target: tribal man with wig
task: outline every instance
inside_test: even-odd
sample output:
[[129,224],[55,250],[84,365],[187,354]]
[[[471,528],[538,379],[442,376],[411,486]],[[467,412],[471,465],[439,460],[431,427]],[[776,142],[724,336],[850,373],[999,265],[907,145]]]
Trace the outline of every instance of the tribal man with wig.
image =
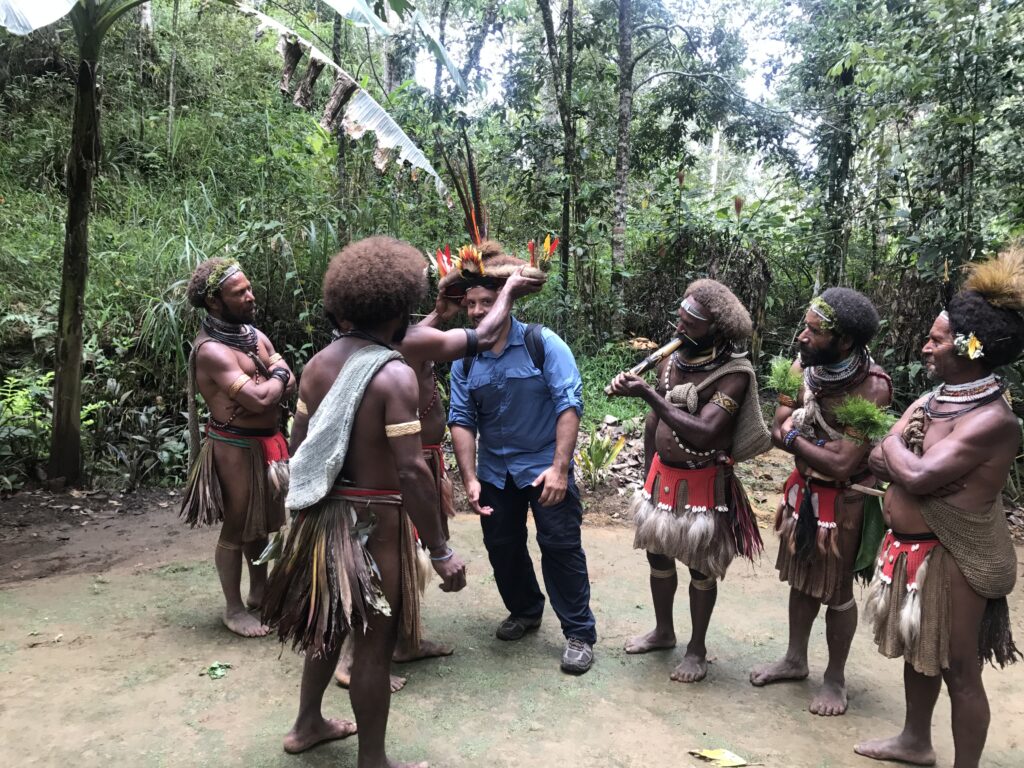
[[[288,484],[287,443],[279,430],[282,402],[296,390],[290,369],[264,334],[252,326],[256,307],[251,284],[236,262],[218,257],[201,263],[192,274],[186,293],[193,307],[207,310],[189,356],[189,422],[192,451],[199,450],[191,468],[180,513],[193,527],[223,522],[214,557],[226,603],[223,620],[228,629],[244,637],[265,636],[270,630],[246,608],[261,609],[266,582],[266,566],[253,563],[267,543],[268,534],[276,531],[284,524],[284,498]],[[197,388],[210,411],[201,450],[195,398]],[[249,566],[250,590],[246,602],[241,599],[240,586],[243,552]]]
[[264,618],[277,629],[281,640],[306,653],[297,720],[283,743],[286,751],[294,753],[355,732],[352,723],[322,718],[321,699],[334,671],[344,637],[351,632],[355,640],[350,695],[360,734],[358,761],[359,768],[394,767],[385,754],[385,734],[390,701],[389,668],[400,625],[411,632],[418,614],[419,582],[429,574],[417,573],[419,559],[416,533],[429,550],[429,562],[441,578],[443,591],[458,591],[465,586],[465,565],[447,544],[437,512],[437,492],[434,477],[423,458],[417,376],[392,346],[402,343],[411,313],[426,291],[425,261],[411,245],[387,237],[372,237],[349,245],[333,258],[324,277],[324,308],[338,327],[338,338],[310,360],[301,379],[299,412],[308,415],[305,436],[292,457],[292,481],[286,504],[295,516],[282,552],[270,579]]
[[737,348],[748,341],[753,330],[748,312],[729,289],[717,281],[702,278],[689,286],[678,311],[677,333],[683,345],[659,366],[656,388],[630,372],[618,375],[611,384],[611,394],[643,398],[652,408],[645,425],[646,484],[634,500],[631,511],[636,527],[634,547],[647,550],[656,626],[650,633],[629,640],[624,649],[632,655],[676,646],[672,608],[678,582],[675,559],[688,566],[691,636],[685,655],[670,677],[679,682],[696,682],[707,676],[706,634],[717,597],[717,585],[736,555],[752,559],[764,548],[744,490],[733,470],[733,463],[750,459],[772,447],[761,416],[756,376],[748,357]]
[[826,636],[829,658],[822,685],[810,704],[810,712],[824,716],[843,715],[847,708],[845,666],[857,623],[856,603],[853,594],[854,568],[861,542],[865,495],[872,495],[875,483],[866,463],[871,444],[867,435],[838,415],[848,406],[861,406],[878,413],[892,402],[892,386],[889,377],[871,358],[867,347],[879,328],[878,313],[868,298],[850,288],[829,288],[812,301],[806,313],[804,329],[798,334],[799,358],[789,373],[799,384],[791,396],[780,391],[772,434],[775,445],[793,454],[796,466],[785,484],[775,524],[780,538],[777,566],[780,579],[789,584],[789,645],[782,660],[753,669],[750,680],[756,687],[783,680],[798,680],[808,677],[808,647],[810,632],[822,604],[826,606]]
[[931,740],[931,718],[944,678],[950,695],[956,768],[978,767],[991,717],[982,679],[983,662],[1012,663],[1020,656],[1013,642],[1006,598],[1015,585],[1017,563],[1000,498],[1019,446],[1019,425],[1005,397],[1006,385],[992,371],[1019,358],[1024,346],[1024,250],[1018,247],[991,261],[973,266],[963,288],[934,322],[922,352],[928,371],[942,384],[913,403],[872,454],[870,463],[875,475],[890,482],[883,506],[889,528],[880,550],[865,610],[873,625],[878,650],[889,659],[902,656],[906,709],[904,730],[896,737],[857,744],[855,752],[875,759],[934,765],[936,757]]

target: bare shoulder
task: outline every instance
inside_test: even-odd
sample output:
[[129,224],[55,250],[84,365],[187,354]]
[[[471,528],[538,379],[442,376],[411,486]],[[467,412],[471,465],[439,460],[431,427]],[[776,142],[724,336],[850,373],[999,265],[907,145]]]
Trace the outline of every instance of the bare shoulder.
[[869,374],[857,389],[856,393],[881,406],[888,406],[892,400],[893,391],[890,377],[878,364],[872,363]]
[[255,329],[257,336],[258,340],[265,349],[269,351],[274,351],[274,346],[267,335],[259,329],[257,328]]
[[394,391],[400,394],[405,395],[411,392],[413,396],[418,398],[418,380],[412,367],[403,360],[391,360],[383,366],[373,378],[370,384],[371,389],[377,392],[387,393],[389,391]]
[[1002,397],[994,401],[978,408],[964,418],[962,424],[973,433],[979,436],[983,435],[989,439],[1003,439],[1019,435],[1019,427],[1017,418],[1008,404]]
[[741,396],[747,389],[750,379],[749,375],[743,372],[735,372],[723,376],[715,385],[715,389],[731,395]]
[[234,352],[228,347],[204,335],[202,335],[195,340],[194,344],[197,348],[196,355],[197,364],[204,366],[222,366],[235,363],[236,359]]

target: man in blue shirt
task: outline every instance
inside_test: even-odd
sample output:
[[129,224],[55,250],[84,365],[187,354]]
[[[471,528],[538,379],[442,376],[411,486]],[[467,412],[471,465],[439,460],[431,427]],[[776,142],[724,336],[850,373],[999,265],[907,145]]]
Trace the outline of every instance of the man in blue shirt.
[[[527,547],[527,508],[533,511],[545,585],[567,641],[561,665],[565,672],[583,674],[593,663],[593,645],[596,640],[595,619],[589,605],[589,577],[581,538],[582,506],[571,468],[582,409],[582,381],[570,348],[553,331],[540,327],[531,352],[527,326],[510,316],[493,348],[452,367],[449,423],[457,460],[470,505],[481,518],[484,540],[500,594],[510,614],[495,633],[500,640],[517,640],[539,627],[545,603]],[[490,312],[500,289],[501,275],[518,260],[501,253],[500,245],[482,242],[482,269],[477,273],[462,268],[459,279],[465,281],[464,305],[474,327]]]

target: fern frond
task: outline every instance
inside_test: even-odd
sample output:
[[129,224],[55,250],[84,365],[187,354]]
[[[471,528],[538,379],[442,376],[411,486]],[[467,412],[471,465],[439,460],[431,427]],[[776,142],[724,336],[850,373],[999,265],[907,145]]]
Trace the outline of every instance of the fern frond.
[[801,377],[792,370],[792,361],[782,356],[772,358],[770,372],[767,382],[767,388],[776,392],[794,399],[797,397],[802,381]]
[[881,439],[887,434],[896,420],[895,415],[883,409],[876,404],[859,395],[850,395],[834,408],[833,414],[838,424],[848,430],[873,442]]

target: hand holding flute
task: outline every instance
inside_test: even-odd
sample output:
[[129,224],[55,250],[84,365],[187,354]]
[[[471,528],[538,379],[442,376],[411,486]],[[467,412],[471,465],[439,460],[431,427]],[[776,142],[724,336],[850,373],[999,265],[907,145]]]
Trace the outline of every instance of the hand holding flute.
[[[682,342],[680,338],[676,337],[649,355],[636,365],[631,368],[627,373],[637,376],[641,376],[648,371],[654,368],[669,355],[679,348]],[[608,385],[604,390],[607,396],[621,393],[613,393],[612,386]]]

